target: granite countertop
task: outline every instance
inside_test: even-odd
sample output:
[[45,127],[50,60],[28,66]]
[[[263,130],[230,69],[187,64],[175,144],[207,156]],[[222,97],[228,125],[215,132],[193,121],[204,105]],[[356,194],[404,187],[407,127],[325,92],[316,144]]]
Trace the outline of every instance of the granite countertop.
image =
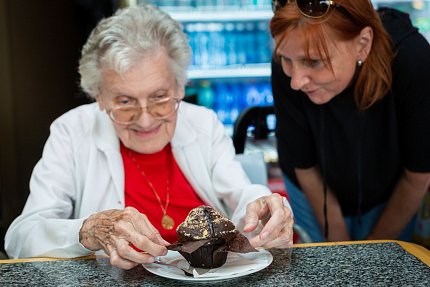
[[[303,248],[293,248],[290,260],[285,250],[271,250],[274,259],[271,265],[259,272],[235,279],[213,282],[204,282],[205,286],[282,286],[426,286],[430,286],[430,267],[406,251],[395,242],[326,246],[315,246]],[[130,270],[126,271],[110,266],[107,259],[77,260],[51,261],[0,264],[0,286],[167,286],[200,286],[202,282],[188,282],[162,278],[150,273],[140,266]]]

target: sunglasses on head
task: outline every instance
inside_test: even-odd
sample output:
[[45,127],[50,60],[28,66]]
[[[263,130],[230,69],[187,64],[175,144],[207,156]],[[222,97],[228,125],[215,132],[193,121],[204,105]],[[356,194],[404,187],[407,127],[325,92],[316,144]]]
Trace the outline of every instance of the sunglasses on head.
[[300,12],[305,16],[311,18],[321,18],[325,16],[329,11],[331,6],[339,7],[341,6],[333,1],[321,0],[272,0],[272,8],[274,12],[279,9],[285,6],[286,4],[295,2]]

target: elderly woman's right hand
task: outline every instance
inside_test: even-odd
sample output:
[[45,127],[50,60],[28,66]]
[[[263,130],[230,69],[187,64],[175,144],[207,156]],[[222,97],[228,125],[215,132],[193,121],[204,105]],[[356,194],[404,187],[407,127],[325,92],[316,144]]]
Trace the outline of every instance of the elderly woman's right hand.
[[[88,249],[95,251],[102,249],[110,256],[110,263],[113,265],[123,269],[130,269],[139,264],[154,262],[154,256],[161,256],[167,253],[166,246],[170,244],[163,239],[158,231],[150,222],[146,216],[135,209],[136,208],[128,207],[123,210],[111,210],[95,213],[85,220],[79,232],[79,242]],[[137,252],[131,245],[132,244],[143,252]]]

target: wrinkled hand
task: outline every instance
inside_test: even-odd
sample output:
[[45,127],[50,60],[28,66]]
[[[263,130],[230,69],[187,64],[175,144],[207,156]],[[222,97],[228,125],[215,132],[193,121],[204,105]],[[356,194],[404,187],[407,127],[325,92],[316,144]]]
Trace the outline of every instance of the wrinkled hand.
[[247,205],[245,224],[244,232],[251,232],[256,229],[260,220],[261,220],[264,226],[260,234],[251,239],[250,242],[254,247],[275,248],[287,248],[292,246],[293,242],[293,225],[294,223],[291,211],[288,207],[284,206],[284,198],[276,193],[269,196],[262,197]]
[[[154,256],[161,256],[167,253],[166,246],[170,244],[163,239],[155,227],[149,221],[146,215],[140,213],[134,208],[128,207],[123,210],[111,210],[95,213],[85,220],[79,232],[79,242],[88,249],[95,251],[102,249],[110,256],[110,263],[113,265],[123,269],[130,269],[139,264],[154,262]],[[143,251],[141,252],[136,251],[130,244]]]

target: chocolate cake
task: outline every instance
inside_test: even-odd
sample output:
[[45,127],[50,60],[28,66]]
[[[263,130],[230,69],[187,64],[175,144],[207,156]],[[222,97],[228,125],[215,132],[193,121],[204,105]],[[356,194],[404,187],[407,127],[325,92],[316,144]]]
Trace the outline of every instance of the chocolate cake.
[[178,241],[169,246],[168,249],[178,251],[189,263],[193,268],[204,268],[208,269],[220,267],[226,262],[228,251],[241,253],[258,252],[250,244],[247,238],[241,234],[235,227],[233,223],[210,206],[200,206],[191,210],[184,222],[179,225],[176,231],[178,235]]

